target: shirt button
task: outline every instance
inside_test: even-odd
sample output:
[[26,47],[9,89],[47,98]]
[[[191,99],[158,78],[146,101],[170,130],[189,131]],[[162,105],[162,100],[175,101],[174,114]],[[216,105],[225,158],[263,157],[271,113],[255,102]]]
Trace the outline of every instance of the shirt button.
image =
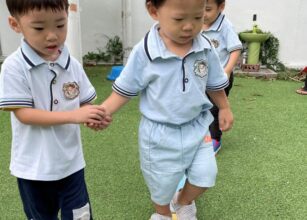
[[58,100],[56,98],[53,103],[56,104],[58,104]]
[[184,81],[186,83],[188,83],[189,79],[187,78],[185,78]]
[[54,65],[54,63],[50,63],[50,66],[53,67]]
[[52,84],[56,84],[56,80],[53,80]]

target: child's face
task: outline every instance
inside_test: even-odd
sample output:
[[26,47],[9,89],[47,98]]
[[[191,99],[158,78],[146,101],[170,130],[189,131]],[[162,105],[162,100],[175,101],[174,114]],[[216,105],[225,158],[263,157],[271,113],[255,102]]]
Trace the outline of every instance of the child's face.
[[65,41],[67,33],[67,22],[68,16],[66,10],[56,11],[52,11],[51,9],[45,10],[44,9],[40,10],[35,9],[17,18],[13,17],[9,17],[9,22],[13,30],[18,33],[22,33],[25,39],[30,46],[44,59],[49,61],[53,61],[57,59],[59,55],[59,51]]
[[215,0],[207,0],[206,7],[205,5],[204,20],[204,24],[208,26],[212,25],[220,13],[224,10],[225,4],[225,3],[222,4],[218,6]]
[[193,39],[201,30],[203,22],[204,4],[205,0],[166,0],[164,4],[158,8],[151,5],[148,6],[148,10],[153,19],[158,20],[160,28],[159,32],[166,46],[172,45],[176,47],[180,47],[192,44]]

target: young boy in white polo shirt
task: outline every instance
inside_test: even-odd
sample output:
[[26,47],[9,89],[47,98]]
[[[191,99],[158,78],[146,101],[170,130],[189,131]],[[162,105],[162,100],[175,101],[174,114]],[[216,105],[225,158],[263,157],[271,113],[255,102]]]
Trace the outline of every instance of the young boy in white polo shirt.
[[[96,96],[95,90],[88,79],[81,65],[77,60],[70,56],[67,48],[64,44],[67,32],[68,6],[68,0],[50,0],[46,1],[28,0],[6,0],[7,6],[10,12],[9,23],[14,31],[23,35],[20,47],[12,54],[6,58],[1,68],[0,83],[0,110],[11,110],[12,140],[12,147],[10,168],[12,175],[16,176],[21,197],[27,219],[44,220],[56,220],[60,209],[61,211],[61,219],[67,220],[78,219],[92,219],[91,209],[84,176],[85,163],[82,148],[79,123],[97,123],[104,127],[110,122],[110,117],[106,116],[103,107],[90,105]],[[105,124],[101,124],[103,119]]]
[[[157,21],[142,41],[136,45],[130,55],[127,63],[121,74],[116,80],[113,86],[113,93],[103,103],[107,113],[113,114],[133,97],[140,94],[140,109],[142,116],[139,131],[140,159],[142,172],[150,192],[156,212],[151,216],[150,220],[171,220],[170,200],[179,220],[197,220],[194,200],[208,188],[214,186],[217,172],[217,168],[208,126],[214,120],[209,110],[212,106],[205,92],[206,90],[213,101],[219,106],[221,127],[225,130],[231,129],[233,118],[224,90],[228,83],[228,79],[221,66],[218,56],[209,39],[201,35],[205,0],[146,0],[147,9],[151,17]],[[187,177],[187,181],[182,191],[175,195],[177,184],[185,173]]]
[[[210,38],[211,41],[218,53],[220,60],[225,72],[229,79],[229,85],[225,88],[225,92],[227,96],[228,96],[233,84],[233,70],[240,56],[242,48],[242,44],[230,21],[222,13],[225,7],[225,0],[207,0],[205,10],[204,16],[203,33]],[[221,148],[221,142],[222,132],[219,126],[219,121],[218,116],[219,110],[217,106],[213,103],[214,105],[210,111],[214,117],[214,121],[210,126],[210,131],[212,138],[214,150],[216,154]]]

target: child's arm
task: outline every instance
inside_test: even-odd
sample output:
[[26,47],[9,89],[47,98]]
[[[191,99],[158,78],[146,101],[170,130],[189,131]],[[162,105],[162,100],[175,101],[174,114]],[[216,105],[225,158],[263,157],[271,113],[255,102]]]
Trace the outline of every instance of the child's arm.
[[224,90],[219,90],[217,91],[207,91],[207,92],[211,99],[214,103],[219,109],[219,126],[221,131],[226,131],[231,129],[233,122],[233,114],[232,114],[228,100]]
[[224,67],[224,71],[225,71],[229,79],[231,73],[233,70],[235,66],[236,65],[241,53],[241,50],[235,50],[230,53],[230,56],[226,66]]
[[101,124],[101,120],[103,120],[105,116],[105,111],[102,106],[92,105],[85,105],[80,108],[75,110],[70,111],[56,112],[52,112],[44,110],[37,109],[31,108],[21,108],[13,110],[15,115],[19,121],[23,122],[22,123],[31,125],[48,126],[65,124],[94,123]]
[[105,128],[110,124],[112,120],[111,116],[130,100],[130,98],[120,95],[117,93],[113,91],[111,94],[101,105],[102,108],[105,109],[105,113],[106,115],[103,120],[99,124],[95,123],[86,123],[86,126],[92,129],[97,131]]
[[113,91],[111,94],[101,105],[104,108],[107,115],[111,115],[117,111],[130,100],[130,98],[123,96]]

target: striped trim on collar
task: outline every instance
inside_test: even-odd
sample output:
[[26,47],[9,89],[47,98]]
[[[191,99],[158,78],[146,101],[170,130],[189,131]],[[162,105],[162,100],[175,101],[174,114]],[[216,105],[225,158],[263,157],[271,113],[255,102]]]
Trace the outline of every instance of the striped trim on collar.
[[[21,45],[20,49],[22,56],[28,65],[29,69],[47,62],[42,58],[23,40]],[[70,55],[66,46],[63,46],[62,50],[60,53],[60,55],[56,61],[53,62],[57,64],[66,70],[69,68],[70,62],[71,60]]]
[[68,56],[66,64],[64,68],[67,70],[69,66],[70,62],[70,56]]
[[212,42],[210,40],[205,34],[201,33],[201,35],[212,47]]
[[[156,24],[149,30],[151,31],[147,32],[143,40],[143,44],[145,53],[148,58],[151,62],[157,58],[159,57],[163,58],[167,58],[175,56],[175,55],[170,52],[168,52],[166,47],[165,47],[163,42],[158,33],[157,34],[158,28],[158,24]],[[205,49],[211,49],[212,45],[209,39],[201,33],[197,35],[193,41],[193,45],[190,52],[197,52],[202,51]]]
[[220,31],[222,27],[223,22],[225,18],[225,15],[221,13],[217,16],[217,18],[216,19],[208,30],[205,30],[205,32],[212,31]]
[[219,17],[222,16],[221,19],[220,23],[219,24],[217,29],[216,30],[216,31],[220,31],[221,29],[221,27],[225,17],[225,15],[220,14]]
[[29,65],[32,67],[36,67],[35,66],[31,61],[25,54],[22,49],[21,47],[21,52],[23,56],[23,57],[28,64]]
[[149,53],[148,46],[148,36],[150,32],[148,31],[144,39],[144,46],[145,52],[149,60],[152,61],[152,59]]

